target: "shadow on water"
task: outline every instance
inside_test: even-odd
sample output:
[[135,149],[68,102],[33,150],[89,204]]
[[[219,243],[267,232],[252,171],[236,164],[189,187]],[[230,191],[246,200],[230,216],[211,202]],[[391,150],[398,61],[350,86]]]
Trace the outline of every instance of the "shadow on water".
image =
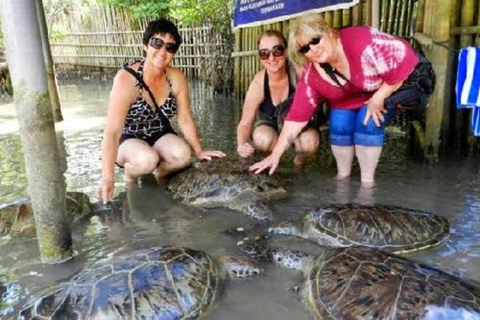
[[[470,279],[480,280],[480,177],[478,164],[471,160],[449,160],[432,167],[408,160],[405,137],[390,136],[378,169],[378,184],[373,190],[360,189],[358,166],[354,171],[351,181],[338,182],[334,180],[335,164],[322,133],[322,148],[308,164],[306,173],[295,174],[291,168],[293,155],[291,151],[283,158],[279,172],[289,183],[289,197],[274,203],[273,208],[278,220],[295,220],[317,206],[333,203],[358,202],[368,204],[390,204],[433,212],[451,219],[451,237],[441,246],[410,254],[410,258],[425,262]],[[116,190],[124,200],[117,211],[96,215],[73,231],[75,257],[62,265],[44,265],[39,262],[37,242],[33,239],[0,237],[0,282],[10,283],[7,291],[1,293],[0,318],[11,318],[31,295],[39,293],[56,283],[66,280],[85,267],[99,261],[112,261],[115,256],[135,249],[166,245],[182,245],[204,250],[215,256],[240,254],[234,240],[221,232],[234,226],[253,226],[252,219],[226,209],[199,209],[187,207],[172,200],[163,188],[156,185],[150,177],[143,179],[137,187],[127,191],[122,181],[122,172],[117,169]],[[86,192],[93,200],[93,193],[101,174],[100,146],[110,82],[65,83],[59,86],[65,121],[57,125],[59,149],[62,156],[68,190]],[[306,309],[288,290],[301,281],[298,273],[265,265],[265,273],[261,277],[228,283],[224,294],[205,318],[209,319],[313,319]],[[192,109],[205,147],[223,150],[232,155],[235,151],[235,132],[240,113],[241,101],[223,96],[215,96],[211,89],[199,83],[192,82]],[[11,105],[0,105],[0,114],[9,114],[0,120],[0,171],[0,203],[6,202],[26,194],[26,179],[20,140],[12,116]]]

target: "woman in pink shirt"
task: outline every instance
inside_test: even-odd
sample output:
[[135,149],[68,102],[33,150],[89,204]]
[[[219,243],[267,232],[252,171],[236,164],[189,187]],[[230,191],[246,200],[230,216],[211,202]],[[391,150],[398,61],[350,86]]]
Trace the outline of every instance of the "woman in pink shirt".
[[290,55],[305,68],[297,87],[293,103],[287,116],[284,127],[270,156],[250,167],[253,172],[258,173],[268,168],[270,175],[274,172],[282,155],[317,109],[319,102],[326,101],[330,108],[329,122],[330,128],[329,140],[337,165],[337,179],[343,179],[350,176],[353,160],[356,155],[360,165],[362,186],[371,187],[374,183],[374,176],[384,141],[384,126],[394,113],[394,106],[385,108],[385,100],[397,90],[413,71],[418,62],[414,51],[407,42],[366,26],[350,27],[338,31],[327,26],[321,16],[313,14],[303,16],[291,22],[289,40]]

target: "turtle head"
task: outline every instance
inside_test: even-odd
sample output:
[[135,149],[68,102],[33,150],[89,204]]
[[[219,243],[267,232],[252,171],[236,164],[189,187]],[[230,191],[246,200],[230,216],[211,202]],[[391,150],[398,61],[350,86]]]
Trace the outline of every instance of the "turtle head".
[[273,216],[272,212],[265,202],[261,200],[256,200],[256,201],[243,207],[242,210],[245,214],[249,216],[257,219],[261,221],[267,221],[272,220]]
[[300,233],[300,228],[291,222],[283,221],[278,224],[274,227],[270,227],[267,232],[280,235],[292,236],[290,235],[299,235]]
[[247,277],[256,276],[261,273],[261,269],[255,266],[255,261],[247,257],[223,257],[219,259],[220,265],[225,273],[228,277],[233,278],[243,278]]
[[291,269],[302,271],[306,271],[310,267],[312,263],[313,257],[302,251],[297,250],[281,249],[272,249],[271,251],[272,259],[275,263],[281,266],[286,268]]
[[246,238],[239,242],[238,245],[245,253],[257,260],[269,262],[273,262],[283,267],[290,269],[299,270],[306,273],[312,265],[314,257],[302,251],[279,248],[273,248],[267,245],[267,236],[259,236],[254,238]]

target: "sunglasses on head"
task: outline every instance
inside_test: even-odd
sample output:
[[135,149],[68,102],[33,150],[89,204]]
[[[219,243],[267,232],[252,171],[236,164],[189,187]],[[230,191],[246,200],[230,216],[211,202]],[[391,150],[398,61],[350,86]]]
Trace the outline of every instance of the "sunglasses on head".
[[150,46],[158,50],[162,48],[164,46],[166,51],[173,54],[177,52],[179,46],[175,43],[169,42],[165,42],[163,39],[155,37],[152,37],[149,42]]
[[310,45],[316,45],[321,41],[322,37],[320,36],[313,38],[309,41],[309,43],[305,45],[300,47],[298,51],[302,54],[306,54],[310,49]]
[[271,50],[267,49],[260,49],[258,52],[258,54],[261,60],[267,60],[270,56],[271,53],[274,57],[278,57],[283,56],[283,55],[285,51],[285,47],[281,45],[274,45]]

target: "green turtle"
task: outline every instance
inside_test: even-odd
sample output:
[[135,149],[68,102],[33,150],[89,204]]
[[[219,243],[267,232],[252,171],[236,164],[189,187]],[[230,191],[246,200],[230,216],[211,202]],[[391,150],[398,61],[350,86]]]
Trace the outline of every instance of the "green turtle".
[[448,238],[449,232],[449,223],[447,219],[427,212],[386,205],[335,204],[318,208],[310,212],[302,219],[302,223],[281,222],[277,226],[267,229],[271,233],[283,235],[292,235],[306,238],[322,245],[338,247],[363,246],[375,248],[394,253],[408,252],[427,248],[440,244]]
[[168,183],[167,188],[173,195],[174,198],[180,200],[186,204],[210,208],[215,207],[225,207],[242,212],[250,216],[260,220],[270,220],[273,216],[271,210],[264,201],[282,197],[286,195],[286,191],[274,178],[267,175],[257,175],[249,172],[247,166],[239,161],[226,158],[221,159],[217,159],[207,162],[200,162],[196,166],[192,166],[174,175]]
[[[16,235],[20,234],[25,235],[35,235],[35,224],[32,205],[30,198],[25,197],[0,205],[0,236],[5,235]],[[91,204],[88,195],[80,192],[66,192],[66,211],[69,221],[76,222],[92,214],[93,213]]]
[[19,319],[179,319],[196,319],[206,311],[219,295],[222,285],[227,278],[239,278],[257,275],[260,271],[249,257],[223,257],[216,260],[206,253],[202,251],[184,247],[162,247],[136,251],[126,255],[117,257],[111,264],[101,263],[83,271],[71,280],[48,292],[20,311]]
[[480,319],[480,285],[474,282],[466,281],[437,269],[423,264],[417,263],[390,253],[364,247],[337,248],[321,246],[319,256],[313,256],[299,250],[290,250],[283,248],[268,248],[263,238],[244,240],[241,245],[245,251],[283,267],[303,271],[304,281],[296,290],[316,319],[424,319]]

